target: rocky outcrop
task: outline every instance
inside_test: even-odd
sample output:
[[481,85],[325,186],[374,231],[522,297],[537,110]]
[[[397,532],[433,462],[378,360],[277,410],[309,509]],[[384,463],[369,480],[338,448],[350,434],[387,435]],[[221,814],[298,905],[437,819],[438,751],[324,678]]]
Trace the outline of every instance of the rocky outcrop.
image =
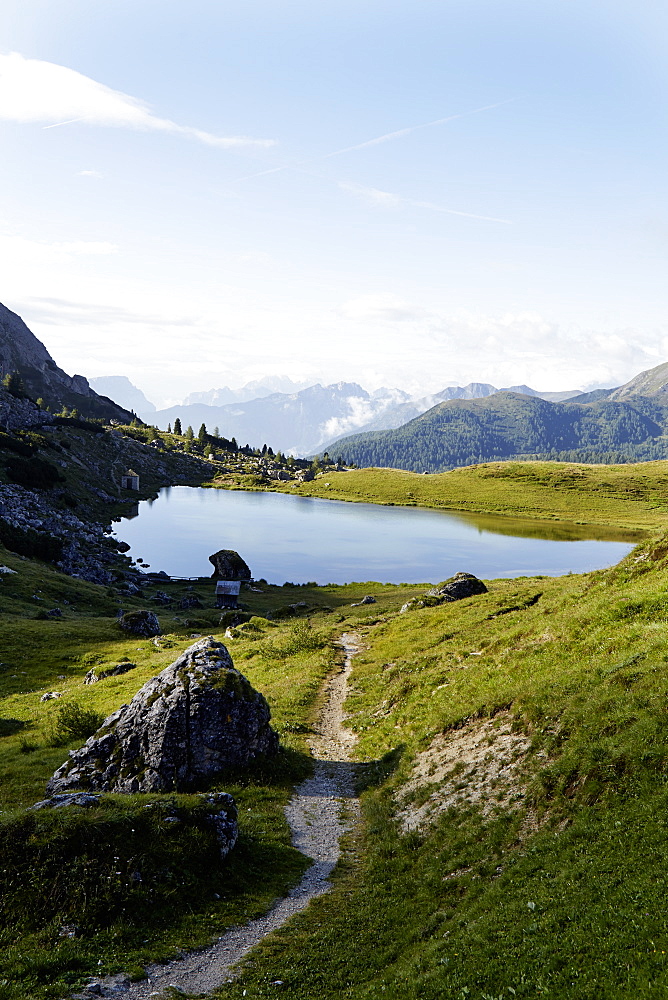
[[235,550],[222,549],[208,557],[214,568],[214,572],[211,579],[233,581],[249,581],[251,578],[251,570],[245,562]]
[[128,705],[123,706],[106,719],[99,731],[80,749],[70,752],[69,760],[54,774],[47,787],[49,796],[75,790],[125,792],[193,791],[205,787],[229,767],[246,767],[258,756],[276,753],[279,739],[269,725],[270,713],[265,699],[234,666],[225,646],[210,636],[192,645],[172,664],[145,684]]
[[152,638],[161,634],[161,627],[158,619],[154,612],[147,610],[138,610],[123,614],[118,620],[118,624],[122,630],[139,637]]
[[0,386],[0,427],[10,432],[22,429],[29,429],[47,425],[53,423],[53,416],[28,399],[16,398]]
[[102,670],[98,672],[96,668],[93,668],[86,673],[84,677],[84,685],[90,685],[96,683],[111,676],[116,676],[124,674],[136,668],[136,664],[128,661],[123,661],[118,663],[113,667],[106,670]]
[[472,574],[464,572],[459,572],[451,578],[439,584],[427,592],[424,597],[413,599],[402,606],[399,613],[404,613],[411,610],[428,607],[432,607],[486,593],[488,592],[484,583]]
[[429,591],[428,595],[442,598],[444,602],[448,602],[462,599],[488,592],[484,583],[472,574],[464,572],[459,572],[451,578]]
[[131,419],[132,415],[107,397],[99,395],[91,389],[85,377],[81,375],[70,376],[58,367],[45,347],[30,330],[19,316],[0,303],[0,370],[4,373],[15,371],[19,373],[24,382],[28,395],[34,398],[41,397],[53,407],[65,404],[77,408],[82,415],[113,418],[125,421]]
[[84,520],[67,509],[56,509],[58,494],[45,495],[18,485],[0,484],[0,534],[5,545],[14,551],[22,551],[11,537],[13,532],[19,538],[38,536],[56,543],[57,554],[53,560],[58,568],[70,575],[96,583],[108,584],[112,578],[110,570],[118,563],[118,543],[109,537],[101,524]]

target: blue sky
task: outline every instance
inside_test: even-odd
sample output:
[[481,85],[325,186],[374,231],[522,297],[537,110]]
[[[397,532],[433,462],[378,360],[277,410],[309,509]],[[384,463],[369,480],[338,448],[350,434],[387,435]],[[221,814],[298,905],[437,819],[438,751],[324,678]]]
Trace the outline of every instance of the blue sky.
[[87,375],[126,374],[158,403],[178,400],[188,392],[279,373],[305,379],[436,390],[451,382],[527,383],[544,390],[618,383],[668,358],[665,273],[668,242],[666,171],[667,12],[658,3],[412,0],[309,2],[126,0],[5,0],[0,11],[0,301],[20,313],[65,369]]

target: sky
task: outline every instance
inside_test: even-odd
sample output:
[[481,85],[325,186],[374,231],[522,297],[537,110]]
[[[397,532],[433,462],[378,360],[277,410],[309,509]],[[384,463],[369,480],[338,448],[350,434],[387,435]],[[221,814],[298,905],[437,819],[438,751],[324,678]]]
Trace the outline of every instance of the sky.
[[315,382],[355,381],[369,389],[393,385],[418,394],[472,381],[528,385],[543,391],[621,384],[638,372],[668,360],[668,213],[666,118],[668,83],[668,8],[657,0],[636,4],[611,0],[243,0],[3,0],[0,18],[0,302],[21,315],[64,370],[88,376],[126,375],[160,406],[179,401],[189,393],[274,375]]

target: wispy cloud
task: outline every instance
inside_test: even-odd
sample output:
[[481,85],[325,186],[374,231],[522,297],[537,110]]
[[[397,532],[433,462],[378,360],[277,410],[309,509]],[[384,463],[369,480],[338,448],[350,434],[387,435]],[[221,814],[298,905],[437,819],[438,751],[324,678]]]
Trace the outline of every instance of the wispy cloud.
[[439,205],[431,202],[402,197],[394,193],[347,182],[339,182],[338,187],[345,192],[354,195],[372,206],[382,208],[397,208],[405,206],[485,221],[507,224],[512,224],[509,220],[501,218],[458,210]]
[[395,131],[322,155],[293,163],[280,165],[272,168],[259,171],[237,178],[239,182],[289,170],[297,170],[303,167],[347,153],[387,142],[410,134],[416,131],[470,116],[500,107],[513,102],[517,98],[511,98],[506,100],[471,110],[451,115],[425,123],[411,126]]
[[428,122],[410,126],[378,136],[360,143],[343,148],[324,155],[321,159],[327,159],[350,152],[374,146],[403,137],[420,130],[432,127],[497,108],[512,102],[516,98],[511,98],[500,102],[483,106],[472,110],[451,115]]
[[402,199],[396,194],[371,187],[364,186],[356,183],[348,182],[339,182],[338,186],[340,190],[353,195],[373,206],[394,208],[399,207],[402,203]]
[[18,53],[0,56],[0,119],[22,123],[48,123],[42,126],[46,129],[82,122],[91,125],[124,128],[139,131],[157,131],[178,134],[195,139],[207,145],[226,148],[275,145],[274,140],[252,138],[245,136],[220,136],[189,126],[184,126],[154,114],[148,105],[136,98],[108,87],[67,67],[45,61],[27,58]]

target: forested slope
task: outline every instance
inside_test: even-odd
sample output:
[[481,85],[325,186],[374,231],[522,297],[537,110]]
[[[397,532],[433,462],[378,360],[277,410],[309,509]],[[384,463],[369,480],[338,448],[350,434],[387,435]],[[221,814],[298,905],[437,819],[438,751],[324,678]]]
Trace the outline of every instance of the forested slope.
[[455,400],[442,403],[397,429],[350,436],[339,440],[329,449],[332,456],[342,455],[347,463],[362,466],[392,467],[421,472],[436,472],[481,462],[521,457],[587,462],[611,463],[659,459],[668,456],[668,408],[640,396],[631,401],[617,402],[604,399],[583,405],[575,403],[552,403],[538,398],[503,391],[485,399]]

